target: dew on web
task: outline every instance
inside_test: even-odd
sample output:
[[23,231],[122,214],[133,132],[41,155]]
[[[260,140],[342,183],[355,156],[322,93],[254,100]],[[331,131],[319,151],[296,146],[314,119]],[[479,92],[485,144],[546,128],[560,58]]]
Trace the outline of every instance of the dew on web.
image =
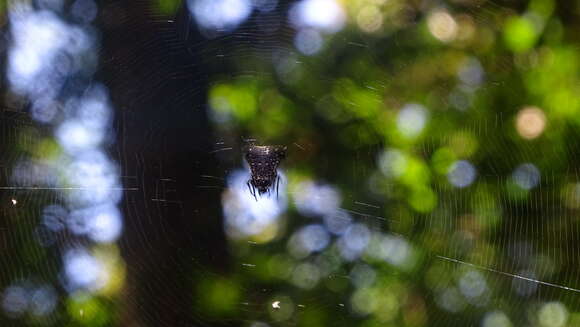
[[[477,326],[571,326],[579,324],[580,283],[577,266],[580,187],[576,170],[579,61],[572,29],[578,14],[573,5],[544,0],[509,3],[489,1],[447,1],[427,4],[404,1],[270,0],[104,1],[76,0],[69,3],[16,1],[0,11],[8,22],[1,30],[0,54],[4,59],[0,132],[0,325],[25,324],[41,320],[54,327],[69,323],[109,326],[319,325]],[[268,157],[268,170],[256,169],[259,160],[243,160],[247,134],[265,144],[287,144],[285,159]]]

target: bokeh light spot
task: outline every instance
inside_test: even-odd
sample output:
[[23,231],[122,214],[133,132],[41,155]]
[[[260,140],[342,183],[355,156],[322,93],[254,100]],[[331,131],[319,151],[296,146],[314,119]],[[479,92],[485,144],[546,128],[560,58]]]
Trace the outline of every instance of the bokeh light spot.
[[518,166],[513,172],[512,177],[516,184],[521,188],[525,190],[529,190],[537,186],[540,182],[541,176],[539,169],[534,165],[530,163],[525,163]]
[[310,225],[304,227],[295,233],[290,239],[288,245],[290,254],[297,258],[303,258],[309,255],[313,252],[321,251],[329,244],[330,238],[328,233],[322,225]]
[[459,288],[462,294],[467,298],[476,298],[482,296],[487,290],[487,283],[484,277],[480,272],[472,270],[468,270],[460,277],[459,284]]
[[188,6],[196,20],[198,25],[203,29],[221,32],[229,32],[234,29],[246,20],[252,12],[252,4],[247,0],[188,0]]
[[519,53],[524,52],[532,48],[536,42],[538,37],[534,24],[528,19],[524,17],[512,17],[506,21],[503,31],[504,42],[508,48],[514,52]]
[[447,311],[455,313],[462,311],[466,305],[465,301],[461,294],[457,289],[453,287],[449,287],[442,291],[436,299],[439,306]]
[[306,216],[315,216],[319,215],[322,216],[335,213],[337,211],[341,201],[341,197],[338,191],[332,186],[324,184],[317,184],[311,181],[298,183],[294,192],[295,203],[300,213]]
[[376,32],[382,27],[383,23],[383,15],[377,6],[373,5],[367,5],[360,9],[357,15],[356,20],[358,26],[362,30],[368,33]]
[[311,29],[302,29],[298,31],[295,37],[294,43],[297,49],[302,53],[306,55],[313,55],[317,53],[321,50],[323,43],[323,39],[319,32],[315,30]]
[[527,139],[534,139],[541,135],[545,129],[547,120],[545,114],[540,108],[532,106],[523,108],[519,111],[516,117],[516,127],[517,131],[522,138]]
[[383,173],[387,176],[391,177],[397,177],[402,176],[405,172],[407,168],[408,162],[406,155],[401,151],[397,149],[388,149],[380,154],[378,159],[378,163],[379,167]]
[[426,125],[428,118],[428,112],[424,106],[417,104],[406,104],[401,110],[398,114],[397,119],[397,126],[400,132],[406,137],[411,138],[418,136]]
[[261,238],[264,242],[270,240],[276,236],[277,227],[279,216],[286,208],[286,193],[284,192],[286,180],[282,175],[280,185],[280,192],[278,196],[274,194],[260,196],[256,199],[250,192],[246,184],[251,175],[245,170],[236,170],[228,176],[228,191],[224,193],[222,202],[224,210],[226,232],[230,237],[238,239],[258,236],[265,232],[269,232],[266,238]]
[[454,40],[457,36],[458,30],[458,26],[455,20],[447,11],[441,10],[436,10],[429,15],[427,19],[427,23],[430,33],[436,38],[443,42],[449,42]]
[[336,235],[342,235],[347,229],[350,225],[352,221],[351,215],[347,212],[339,209],[332,213],[324,215],[323,220],[326,228],[330,232]]
[[28,309],[29,303],[29,296],[28,292],[24,287],[20,286],[11,286],[6,288],[3,294],[2,302],[2,306],[4,310],[8,315],[13,317],[17,317],[23,314]]
[[354,260],[360,256],[365,249],[369,243],[371,234],[369,230],[365,225],[361,224],[352,224],[348,228],[344,234],[340,239],[339,244],[339,249],[341,254],[344,259],[350,261]]
[[317,266],[313,264],[309,263],[303,263],[298,265],[293,272],[292,277],[292,282],[297,286],[303,289],[310,289],[314,288],[317,284],[319,280],[320,276],[320,272]]
[[312,28],[320,30],[327,33],[335,33],[342,29],[346,20],[346,15],[341,4],[334,0],[302,0],[291,8],[289,16],[290,22],[295,26],[299,28]]
[[450,167],[447,176],[450,183],[456,187],[461,188],[467,187],[472,184],[475,180],[477,176],[477,172],[475,168],[469,161],[465,160],[460,160],[453,163]]
[[512,327],[511,321],[505,313],[501,311],[492,311],[494,312],[489,312],[485,314],[484,319],[483,317],[482,327]]
[[66,278],[67,288],[72,292],[79,288],[91,290],[96,290],[104,286],[106,280],[102,277],[106,277],[106,272],[102,263],[95,257],[83,249],[74,249],[66,252],[64,256],[64,269]]
[[568,311],[564,305],[560,302],[555,301],[553,302],[549,302],[542,305],[538,312],[538,319],[540,326],[545,327],[564,327],[568,319]]

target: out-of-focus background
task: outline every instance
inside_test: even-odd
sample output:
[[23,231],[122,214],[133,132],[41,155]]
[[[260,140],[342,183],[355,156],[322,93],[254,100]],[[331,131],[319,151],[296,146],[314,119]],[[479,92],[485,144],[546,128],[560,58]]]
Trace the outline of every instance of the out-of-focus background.
[[[367,0],[15,0],[0,2],[0,236],[0,326],[252,326],[405,326],[560,327],[580,325],[580,183],[577,164],[580,136],[580,2],[547,0],[516,1],[457,0],[439,1]],[[254,199],[245,183],[251,178],[243,149],[250,143],[288,146],[287,155],[279,167],[280,190]]]

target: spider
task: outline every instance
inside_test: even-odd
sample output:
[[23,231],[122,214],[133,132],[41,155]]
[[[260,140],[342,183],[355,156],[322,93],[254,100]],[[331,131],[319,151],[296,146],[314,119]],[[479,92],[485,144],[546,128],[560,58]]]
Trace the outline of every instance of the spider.
[[272,187],[276,186],[276,194],[278,197],[278,193],[280,178],[277,173],[277,168],[281,160],[285,158],[287,149],[287,146],[267,146],[263,145],[261,146],[250,144],[245,150],[245,157],[250,167],[251,177],[247,182],[248,189],[257,201],[256,190],[260,196],[265,193],[270,192]]

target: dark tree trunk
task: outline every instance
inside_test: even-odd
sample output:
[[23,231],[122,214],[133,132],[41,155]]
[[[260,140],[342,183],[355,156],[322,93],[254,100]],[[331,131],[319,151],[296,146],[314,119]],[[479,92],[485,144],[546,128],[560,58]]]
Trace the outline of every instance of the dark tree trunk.
[[[212,136],[206,113],[208,73],[195,53],[188,51],[187,44],[200,36],[188,30],[187,16],[182,10],[176,18],[151,15],[147,2],[117,1],[102,5],[99,24],[102,31],[101,77],[109,88],[116,111],[116,148],[124,186],[138,189],[126,192],[124,200],[125,228],[121,245],[128,272],[127,285],[123,301],[126,305],[120,326],[187,326],[208,324],[195,319],[194,301],[197,296],[195,276],[202,272],[227,274],[228,256],[223,228],[220,202],[221,190],[198,188],[200,175],[216,175],[216,163],[210,155]],[[184,39],[186,33],[189,40]]]

